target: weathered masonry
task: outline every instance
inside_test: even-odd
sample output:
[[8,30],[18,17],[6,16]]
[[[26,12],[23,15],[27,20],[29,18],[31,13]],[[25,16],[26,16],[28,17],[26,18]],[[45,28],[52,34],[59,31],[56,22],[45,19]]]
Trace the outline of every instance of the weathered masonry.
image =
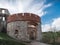
[[41,21],[40,17],[34,14],[30,13],[19,13],[17,14],[9,15],[7,19],[7,34],[12,37],[18,40],[27,41],[35,40],[40,41],[42,39],[41,30]]
[[8,10],[3,8],[0,8],[0,32],[5,32],[6,34],[7,24],[7,17],[10,15]]

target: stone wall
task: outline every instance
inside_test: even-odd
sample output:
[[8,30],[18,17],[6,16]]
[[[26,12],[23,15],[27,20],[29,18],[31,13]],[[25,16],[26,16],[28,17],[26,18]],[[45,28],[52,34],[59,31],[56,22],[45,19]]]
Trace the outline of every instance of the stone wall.
[[[7,25],[6,21],[8,16],[10,15],[8,9],[0,8],[0,32],[2,32],[6,33],[6,30],[7,26],[5,25]],[[4,19],[4,20],[3,21],[3,19]]]
[[41,27],[41,23],[38,23],[37,30],[37,39],[35,40],[40,41],[42,40],[42,32]]
[[[30,41],[29,37],[28,30],[34,30],[32,29],[28,29],[28,21],[14,21],[16,22],[11,22],[7,24],[7,34],[12,37],[19,40],[26,41]],[[36,37],[37,35],[36,40],[39,41],[42,39],[41,28],[40,24],[39,22],[36,28],[37,29],[36,32],[37,30],[37,34]],[[15,30],[18,30],[18,34],[17,39],[15,36]]]
[[[7,24],[7,31],[8,35],[12,36],[12,37],[17,39],[24,40],[30,40],[28,39],[27,30],[27,21],[15,21],[17,22],[12,22]],[[15,34],[15,30],[18,30],[18,37],[16,38],[14,32]]]

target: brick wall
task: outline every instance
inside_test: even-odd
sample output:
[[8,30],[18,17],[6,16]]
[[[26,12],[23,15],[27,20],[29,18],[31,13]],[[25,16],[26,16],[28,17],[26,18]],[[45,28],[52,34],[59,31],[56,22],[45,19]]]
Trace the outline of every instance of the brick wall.
[[40,17],[34,14],[30,13],[20,13],[11,15],[7,18],[7,22],[12,22],[17,20],[21,20],[20,21],[22,20],[25,21],[29,21],[40,22]]

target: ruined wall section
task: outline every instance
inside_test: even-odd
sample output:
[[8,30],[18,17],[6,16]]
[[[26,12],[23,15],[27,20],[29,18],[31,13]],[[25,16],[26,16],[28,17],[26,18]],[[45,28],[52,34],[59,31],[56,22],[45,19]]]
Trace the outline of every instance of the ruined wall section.
[[7,21],[6,23],[7,18],[10,14],[8,10],[9,9],[1,8],[0,9],[0,32],[5,32],[6,34],[7,25]]
[[[27,30],[27,21],[15,21],[17,22],[12,22],[7,25],[7,31],[8,35],[9,35],[14,38],[15,38],[19,40],[24,40],[25,41],[30,39],[28,39]],[[18,30],[18,37],[16,38],[15,35],[15,30]]]
[[10,15],[7,19],[8,24],[9,22],[18,21],[29,21],[40,22],[40,17],[37,15],[30,13],[20,13],[16,14]]

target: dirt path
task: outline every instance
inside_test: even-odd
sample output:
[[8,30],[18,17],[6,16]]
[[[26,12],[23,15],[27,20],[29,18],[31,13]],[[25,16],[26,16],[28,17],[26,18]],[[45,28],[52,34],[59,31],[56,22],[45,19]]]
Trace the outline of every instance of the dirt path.
[[48,45],[48,44],[37,42],[38,41],[34,41],[29,44],[27,45]]

